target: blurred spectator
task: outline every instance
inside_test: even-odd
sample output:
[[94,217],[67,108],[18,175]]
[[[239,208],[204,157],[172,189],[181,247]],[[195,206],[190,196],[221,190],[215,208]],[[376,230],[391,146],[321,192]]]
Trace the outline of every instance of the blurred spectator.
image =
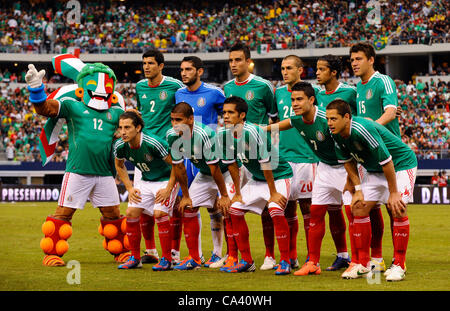
[[431,178],[431,184],[434,185],[438,185],[440,178],[438,171],[435,171],[433,176]]

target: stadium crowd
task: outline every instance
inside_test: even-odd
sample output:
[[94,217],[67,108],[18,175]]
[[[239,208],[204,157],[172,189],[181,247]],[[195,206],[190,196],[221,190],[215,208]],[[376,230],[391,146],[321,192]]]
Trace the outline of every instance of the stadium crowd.
[[[393,4],[387,1],[379,1],[380,14],[367,7],[366,1],[315,1],[289,0],[269,1],[261,0],[257,2],[245,2],[210,5],[202,5],[202,1],[191,1],[183,7],[166,4],[162,7],[113,2],[108,6],[95,2],[83,2],[79,24],[74,21],[72,12],[59,2],[55,2],[56,7],[49,7],[46,3],[30,6],[28,2],[20,1],[6,7],[0,6],[0,52],[35,53],[65,53],[68,49],[76,47],[83,53],[142,53],[145,48],[153,47],[170,52],[210,52],[226,50],[237,41],[244,41],[253,51],[259,48],[278,49],[336,47],[349,46],[358,41],[373,41],[379,49],[387,45],[449,43],[449,25],[447,21],[450,5],[447,1],[415,1],[399,0]],[[379,23],[371,24],[372,19]]]

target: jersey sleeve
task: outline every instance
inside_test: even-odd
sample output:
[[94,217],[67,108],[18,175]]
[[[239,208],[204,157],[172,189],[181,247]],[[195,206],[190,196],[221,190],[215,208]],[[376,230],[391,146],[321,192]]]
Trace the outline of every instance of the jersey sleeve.
[[247,131],[248,133],[248,139],[249,157],[252,159],[257,159],[261,163],[266,163],[270,161],[270,156],[268,146],[268,135],[262,133],[260,129],[255,127],[255,130],[251,129]]
[[62,118],[66,118],[70,117],[70,111],[71,106],[69,101],[68,100],[60,99],[62,100],[57,100],[59,103],[59,109],[57,117]]
[[216,142],[216,152],[218,156],[219,156],[222,163],[226,164],[230,164],[235,162],[236,160],[234,149],[234,144],[231,136],[227,135],[227,131],[223,130],[219,130],[217,135],[215,136]]
[[389,77],[387,76],[383,76],[379,85],[381,93],[381,95],[382,105],[384,110],[390,107],[397,108],[398,104],[398,100],[395,82]]
[[217,157],[215,152],[216,142],[215,135],[211,134],[213,133],[212,131],[210,135],[202,137],[203,145],[203,156],[205,160],[206,164],[210,165],[213,164],[217,164],[219,161],[219,157]]
[[219,116],[220,115],[221,115],[223,111],[223,104],[225,100],[226,99],[225,94],[222,90],[218,89],[217,89],[216,93],[215,108]]
[[378,163],[382,166],[389,162],[392,158],[383,140],[374,125],[367,122],[362,126],[361,124],[353,122],[352,125],[356,132],[356,140],[367,147],[372,155],[377,159]]
[[275,93],[273,87],[270,83],[271,82],[266,82],[268,83],[264,94],[264,99],[267,111],[267,115],[270,117],[276,117],[278,114],[276,102],[275,97]]
[[151,147],[151,153],[155,156],[162,159],[166,159],[166,158],[169,154],[169,146],[167,142],[160,138],[156,136],[152,137],[146,135],[145,137],[144,135],[144,139]]
[[114,157],[120,160],[125,160],[126,157],[124,151],[124,147],[123,149],[124,142],[120,139],[118,139],[113,145],[113,153]]
[[169,129],[166,136],[169,149],[169,154],[171,155],[172,159],[172,163],[177,164],[178,164],[182,163],[184,159],[182,139],[172,130],[174,129]]
[[339,163],[345,163],[350,161],[353,159],[347,148],[346,149],[345,145],[338,143],[335,139],[335,152]]

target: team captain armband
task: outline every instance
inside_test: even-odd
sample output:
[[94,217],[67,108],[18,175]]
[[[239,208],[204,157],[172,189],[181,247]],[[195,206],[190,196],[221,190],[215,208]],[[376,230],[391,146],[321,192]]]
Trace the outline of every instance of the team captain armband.
[[28,89],[30,93],[29,100],[34,104],[41,104],[46,101],[47,97],[47,95],[45,92],[44,88],[45,88],[43,83],[40,87],[36,88],[32,88],[29,86],[28,85]]

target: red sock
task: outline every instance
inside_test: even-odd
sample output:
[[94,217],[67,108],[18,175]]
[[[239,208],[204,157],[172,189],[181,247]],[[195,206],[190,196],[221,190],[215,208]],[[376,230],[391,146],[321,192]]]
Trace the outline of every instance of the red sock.
[[135,257],[136,259],[140,259],[141,257],[140,253],[141,231],[139,218],[133,218],[127,217],[126,224],[126,229],[127,233],[129,248],[130,246],[131,255]]
[[371,225],[369,216],[354,216],[354,231],[353,235],[355,239],[355,246],[357,250],[358,254],[358,259],[359,263],[366,267],[370,260],[370,253],[371,231]]
[[275,258],[274,251],[275,241],[274,230],[274,226],[273,221],[267,208],[265,208],[261,214],[261,218],[263,233],[264,242],[266,251],[265,252],[265,257],[270,257]]
[[310,222],[311,214],[309,213],[307,214],[303,214],[303,223],[305,234],[305,238],[307,250],[307,257],[309,257],[309,248],[310,250],[309,241],[309,236]]
[[238,250],[232,226],[231,218],[229,215],[226,217],[224,217],[225,230],[227,247],[227,253],[229,257],[233,257],[237,259],[238,257]]
[[238,209],[234,209],[233,207],[229,210],[234,234],[237,245],[239,250],[241,254],[241,258],[247,262],[252,264],[253,260],[251,254],[250,248],[249,237],[249,232],[247,224],[245,220],[245,212]]
[[165,216],[156,219],[156,221],[158,228],[159,239],[160,241],[162,253],[162,257],[164,257],[169,261],[171,261],[171,226],[168,214]]
[[298,219],[297,215],[287,218],[287,222],[289,227],[290,245],[289,244],[290,253],[289,257],[294,260],[297,259],[298,254],[297,253],[297,237],[299,228]]
[[371,251],[371,257],[376,258],[382,258],[382,242],[384,230],[384,223],[382,214],[381,209],[378,204],[377,207],[373,208],[370,212],[370,217],[372,228]]
[[187,246],[189,251],[189,255],[196,261],[200,261],[199,250],[199,237],[200,229],[197,212],[186,212],[185,210],[183,218],[184,233]]
[[337,253],[347,252],[346,235],[345,236],[346,230],[346,225],[343,213],[341,207],[337,205],[329,205],[328,211],[329,217],[329,223],[331,235],[335,244],[336,249]]
[[320,259],[320,255],[321,245],[323,238],[325,234],[325,215],[327,211],[327,205],[316,205],[312,204],[310,208],[310,214],[311,216],[309,224],[310,224],[309,233],[309,260],[315,264],[319,263]]
[[406,254],[409,238],[410,225],[408,217],[394,218],[393,229],[394,235],[394,265],[400,265],[405,270],[405,262]]
[[151,216],[144,213],[142,213],[140,217],[140,224],[142,233],[142,237],[143,235],[145,241],[146,249],[154,249],[156,248],[155,244],[154,233],[154,227],[155,223],[154,216]]
[[290,256],[290,241],[289,228],[283,209],[274,207],[272,207],[268,210],[273,221],[274,226],[275,234],[279,248],[280,254],[280,261],[284,260],[289,262]]
[[354,232],[354,221],[353,216],[351,210],[351,206],[349,205],[345,205],[345,210],[347,217],[349,225],[348,224],[349,238],[351,250],[351,262],[356,263],[358,263],[358,254],[355,247],[355,242],[353,234]]
[[178,251],[180,250],[181,237],[182,233],[182,216],[178,210],[177,206],[174,206],[173,211],[172,217],[170,218],[171,236],[171,249]]

